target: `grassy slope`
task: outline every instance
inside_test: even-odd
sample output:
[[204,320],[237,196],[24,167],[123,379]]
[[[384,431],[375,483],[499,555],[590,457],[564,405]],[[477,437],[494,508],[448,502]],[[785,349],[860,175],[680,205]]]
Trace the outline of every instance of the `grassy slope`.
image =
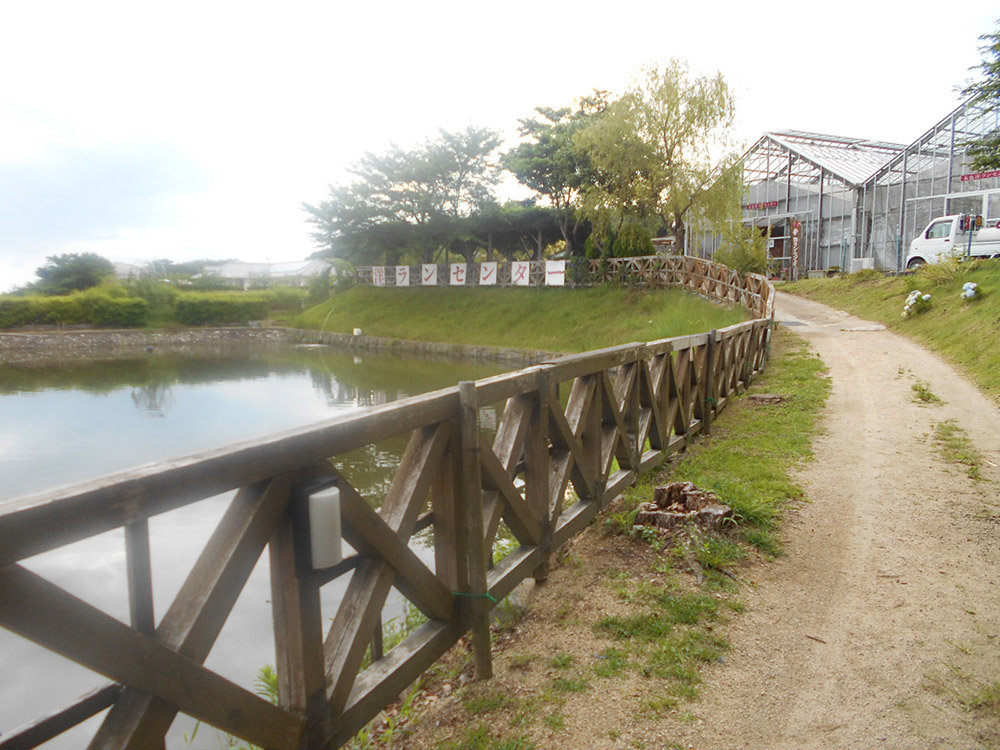
[[[869,319],[881,321],[898,333],[910,336],[943,355],[965,372],[986,392],[996,399],[1000,399],[1000,348],[996,345],[1000,328],[1000,261],[985,261],[976,269],[961,275],[961,270],[949,275],[947,267],[928,267],[915,275],[893,278],[864,273],[839,278],[803,280],[781,288],[802,295]],[[931,309],[907,319],[901,317],[906,296],[914,288],[932,294]],[[970,303],[962,300],[959,294],[965,280],[979,283],[983,297]],[[959,278],[943,278],[951,275]]]
[[744,320],[743,311],[718,305],[691,294],[675,290],[638,291],[609,286],[587,289],[379,289],[358,286],[302,314],[295,322],[296,326],[348,333],[359,327],[368,335],[395,338],[560,351],[584,351],[638,340],[645,341],[725,327]]

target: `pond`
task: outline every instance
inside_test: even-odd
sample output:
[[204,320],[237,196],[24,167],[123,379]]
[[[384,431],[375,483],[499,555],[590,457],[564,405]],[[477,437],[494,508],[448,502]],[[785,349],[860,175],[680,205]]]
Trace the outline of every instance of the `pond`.
[[[387,356],[358,356],[326,347],[295,347],[273,344],[180,354],[157,354],[122,360],[0,366],[0,502],[96,478],[136,466],[245,441],[407,396],[504,371],[510,366]],[[0,733],[6,733],[52,710],[59,709],[107,680],[0,628],[0,661],[6,677],[0,684]],[[123,533],[116,530],[31,558],[25,566],[120,620],[128,622]],[[212,670],[253,691],[259,668],[274,661],[266,552],[256,567],[206,663]],[[150,523],[156,617],[164,614],[232,497],[226,494],[151,518]],[[405,436],[345,456],[337,464],[362,494],[375,498],[384,490],[406,442]],[[225,739],[181,716],[168,734],[168,747],[216,748],[224,745]],[[46,748],[82,747],[101,718],[96,719],[53,740]],[[323,588],[324,618],[331,617],[346,579]],[[387,617],[400,612],[399,598],[390,602]]]

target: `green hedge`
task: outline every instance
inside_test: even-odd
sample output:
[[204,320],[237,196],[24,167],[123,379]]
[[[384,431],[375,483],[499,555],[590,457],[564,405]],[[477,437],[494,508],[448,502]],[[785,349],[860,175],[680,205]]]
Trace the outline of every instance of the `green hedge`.
[[42,324],[71,325],[88,325],[96,327],[141,327],[145,325],[148,317],[148,305],[144,299],[110,294],[102,291],[89,291],[70,295],[46,297],[0,297],[0,328],[9,328],[21,326]]
[[229,324],[245,325],[251,320],[259,320],[267,317],[268,307],[266,298],[262,295],[250,293],[185,293],[176,300],[174,308],[175,318],[178,323],[191,326]]

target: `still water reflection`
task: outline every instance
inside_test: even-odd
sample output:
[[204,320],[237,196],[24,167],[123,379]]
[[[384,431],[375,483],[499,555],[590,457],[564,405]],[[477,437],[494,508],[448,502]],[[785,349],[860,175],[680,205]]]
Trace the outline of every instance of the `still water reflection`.
[[[54,366],[4,364],[0,369],[0,501],[104,476],[139,465],[248,440],[329,417],[500,371],[501,366],[384,356],[359,358],[330,348],[269,346],[187,354],[157,354],[129,360],[64,363]],[[0,683],[0,734],[68,703],[103,679],[6,631],[0,629],[0,663],[6,676]],[[116,530],[28,560],[29,568],[117,618],[128,621],[122,533]],[[273,661],[266,553],[251,577],[207,661],[208,667],[251,690],[259,667]],[[221,495],[154,518],[150,520],[156,615],[162,617],[231,498]],[[374,498],[385,490],[406,441],[405,436],[343,456],[338,465],[359,491]],[[181,716],[168,739],[168,747],[214,748],[221,745],[220,737],[202,729],[192,741],[193,723]],[[95,727],[94,723],[56,739],[50,747],[81,747]],[[335,583],[323,589],[324,617],[330,617],[341,593]]]

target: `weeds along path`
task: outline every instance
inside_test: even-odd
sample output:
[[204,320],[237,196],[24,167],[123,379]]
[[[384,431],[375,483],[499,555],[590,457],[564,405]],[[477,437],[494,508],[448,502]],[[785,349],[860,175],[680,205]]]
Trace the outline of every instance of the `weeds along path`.
[[[814,459],[800,476],[811,502],[792,513],[787,526],[786,555],[773,565],[755,568],[756,584],[748,594],[748,612],[736,622],[728,664],[711,670],[701,703],[692,706],[696,721],[673,722],[666,736],[686,747],[892,747],[996,747],[1000,741],[995,713],[971,707],[1000,682],[1000,491],[1000,413],[989,400],[934,354],[876,324],[854,318],[818,303],[778,293],[776,318],[809,341],[830,369],[833,385]],[[949,419],[962,429],[981,454],[981,479],[970,479],[966,466],[945,461],[933,428]],[[942,403],[917,402],[917,390],[938,396]]]

